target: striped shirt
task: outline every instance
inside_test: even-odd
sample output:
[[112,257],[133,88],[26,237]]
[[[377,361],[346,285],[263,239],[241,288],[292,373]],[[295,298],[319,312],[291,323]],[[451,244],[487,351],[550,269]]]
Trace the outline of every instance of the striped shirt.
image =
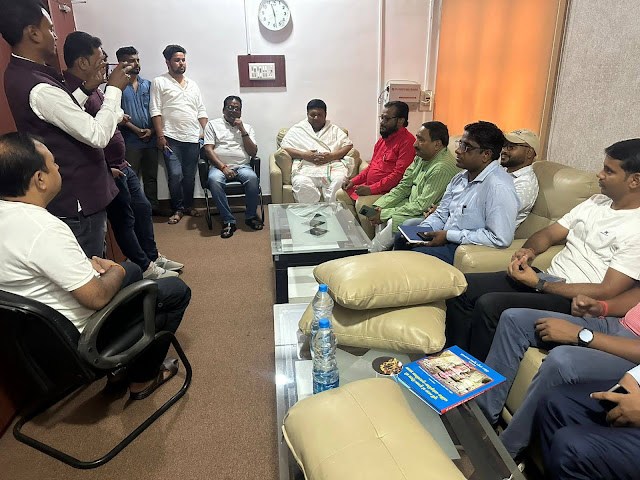
[[450,181],[460,170],[456,166],[454,157],[448,149],[444,148],[432,159],[427,161],[418,156],[415,157],[413,163],[407,168],[402,179],[397,186],[376,201],[373,205],[382,208],[380,219],[384,222],[392,218],[393,232],[397,232],[398,226],[408,219],[417,218],[422,218],[423,213],[433,204],[439,203]]

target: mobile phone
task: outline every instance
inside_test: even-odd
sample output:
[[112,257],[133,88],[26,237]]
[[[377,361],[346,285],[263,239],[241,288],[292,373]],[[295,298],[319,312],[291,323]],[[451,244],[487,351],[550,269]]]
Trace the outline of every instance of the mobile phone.
[[433,237],[432,233],[428,232],[418,232],[416,233],[418,237],[425,241],[430,241],[434,238]]
[[[617,403],[607,400],[598,400],[603,409],[608,412],[617,406]],[[608,392],[624,394],[630,393],[622,385],[617,384],[612,387]]]
[[168,145],[164,148],[163,152],[165,157],[168,159],[173,155],[173,151]]
[[372,207],[365,205],[363,205],[360,210],[360,214],[361,214],[367,217],[373,217],[377,215],[377,210]]
[[110,63],[108,63],[106,69],[106,78],[108,79],[110,75],[113,71],[118,65],[118,63],[114,64]]

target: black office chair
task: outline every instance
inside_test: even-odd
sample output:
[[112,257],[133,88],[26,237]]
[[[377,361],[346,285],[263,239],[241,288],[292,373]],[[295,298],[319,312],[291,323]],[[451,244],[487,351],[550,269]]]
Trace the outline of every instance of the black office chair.
[[[204,147],[200,148],[200,157],[198,163],[198,168],[201,185],[204,192],[206,206],[205,217],[209,229],[212,230],[212,215],[220,214],[217,212],[212,213],[211,209],[214,203],[211,192],[208,187],[208,175],[211,167],[206,155]],[[228,197],[241,197],[245,196],[244,192],[244,188],[241,181],[228,181],[225,186],[225,192]],[[258,183],[260,180],[260,165],[261,159],[257,156],[250,157],[250,165],[252,169],[256,174],[258,178]],[[262,191],[260,184],[258,184],[260,215],[260,219],[264,224],[264,207]],[[243,212],[246,210],[244,209],[232,209],[233,212]]]
[[[183,350],[174,335],[169,331],[155,332],[155,313],[158,284],[149,280],[144,280],[124,288],[102,309],[92,314],[81,335],[71,321],[55,310],[38,302],[0,290],[0,351],[5,364],[9,363],[37,401],[25,411],[22,417],[14,426],[13,433],[17,440],[75,468],[90,469],[103,465],[112,459],[185,394],[191,382],[192,370]],[[186,377],[181,389],[105,455],[95,460],[82,461],[23,433],[24,425],[51,406],[81,387],[93,382],[111,372],[124,370],[130,362],[154,342],[168,335],[185,369]],[[126,311],[132,311],[132,302],[140,313],[133,321],[133,327],[117,338],[109,341],[100,336],[101,329]]]

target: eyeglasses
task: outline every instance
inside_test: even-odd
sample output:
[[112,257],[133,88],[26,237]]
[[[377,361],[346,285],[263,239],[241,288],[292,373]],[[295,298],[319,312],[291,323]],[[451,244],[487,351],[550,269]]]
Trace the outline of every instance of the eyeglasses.
[[398,117],[391,117],[379,116],[379,119],[381,123],[385,123],[390,120],[400,118]]
[[503,150],[509,151],[509,152],[514,150],[518,147],[524,147],[526,148],[530,146],[526,144],[518,144],[508,143],[503,146]]
[[459,140],[455,142],[456,144],[456,148],[460,150],[461,152],[462,153],[466,153],[473,150],[486,150],[482,147],[476,147],[469,144],[465,142]]
[[234,106],[230,105],[226,105],[228,106],[225,106],[225,109],[229,111],[237,112],[241,112],[242,107]]

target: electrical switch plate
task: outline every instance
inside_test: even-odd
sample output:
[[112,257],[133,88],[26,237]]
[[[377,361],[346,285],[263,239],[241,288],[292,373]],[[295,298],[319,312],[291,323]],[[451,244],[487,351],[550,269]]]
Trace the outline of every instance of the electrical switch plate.
[[248,63],[249,73],[249,80],[276,80],[276,72],[275,63]]
[[425,91],[421,91],[420,98],[419,107],[419,111],[433,111],[433,90],[427,90]]

